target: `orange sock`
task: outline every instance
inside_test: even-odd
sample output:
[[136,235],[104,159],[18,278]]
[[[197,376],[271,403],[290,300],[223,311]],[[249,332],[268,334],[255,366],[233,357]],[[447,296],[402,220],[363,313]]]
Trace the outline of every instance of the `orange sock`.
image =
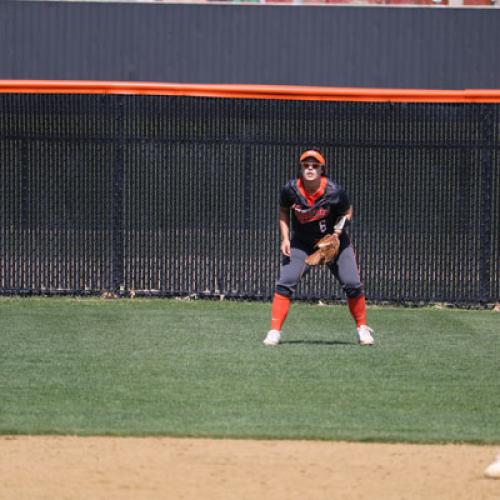
[[362,325],[366,325],[366,307],[365,298],[364,294],[354,298],[349,298],[347,299],[350,312],[356,323],[356,328]]
[[274,294],[272,305],[272,310],[271,329],[281,331],[282,326],[287,316],[289,309],[291,301],[289,297],[286,297],[277,293]]

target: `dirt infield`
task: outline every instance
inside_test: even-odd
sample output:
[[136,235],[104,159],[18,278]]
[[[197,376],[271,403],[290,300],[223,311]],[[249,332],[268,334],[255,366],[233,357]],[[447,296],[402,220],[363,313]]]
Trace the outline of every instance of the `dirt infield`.
[[47,499],[190,499],[270,499],[274,500],[307,499],[426,499],[448,499],[459,500],[500,499],[500,480],[485,479],[482,472],[496,454],[497,448],[492,446],[371,444],[331,442],[224,440],[161,438],[51,437],[0,436],[0,500]]

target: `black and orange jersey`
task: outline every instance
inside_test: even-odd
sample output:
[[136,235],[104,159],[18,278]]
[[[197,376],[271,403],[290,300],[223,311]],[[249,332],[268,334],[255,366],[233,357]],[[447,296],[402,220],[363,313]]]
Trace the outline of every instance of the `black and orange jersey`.
[[309,245],[314,243],[327,233],[331,233],[338,218],[347,213],[350,207],[350,201],[347,194],[342,187],[333,181],[324,176],[321,179],[321,185],[316,193],[308,194],[303,187],[301,178],[292,179],[282,188],[279,201],[280,207],[289,209],[291,213],[291,223],[292,239]]

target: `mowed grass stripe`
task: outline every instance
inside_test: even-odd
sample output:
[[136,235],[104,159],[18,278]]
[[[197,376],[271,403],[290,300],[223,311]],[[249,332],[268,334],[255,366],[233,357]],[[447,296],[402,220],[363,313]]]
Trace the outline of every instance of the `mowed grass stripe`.
[[0,298],[0,434],[152,435],[391,441],[500,443],[500,315],[492,311],[421,308],[368,307],[370,325],[375,328],[376,346],[358,347],[354,327],[346,306],[319,306],[296,303],[292,307],[284,332],[284,343],[275,349],[261,345],[269,324],[270,304],[224,301],[153,299],[116,299],[34,298]]

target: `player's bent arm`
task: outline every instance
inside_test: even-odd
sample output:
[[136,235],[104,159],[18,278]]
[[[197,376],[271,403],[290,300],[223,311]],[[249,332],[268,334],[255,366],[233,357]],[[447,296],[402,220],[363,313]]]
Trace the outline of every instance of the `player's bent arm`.
[[353,214],[353,210],[351,205],[345,214],[344,214],[347,220],[350,221],[352,220]]
[[279,229],[281,238],[281,242],[280,249],[284,256],[290,256],[290,214],[288,208],[280,207],[279,214]]
[[351,206],[342,217],[340,217],[334,227],[334,232],[338,237],[342,233],[345,225],[346,221],[351,221],[353,213],[352,206]]

